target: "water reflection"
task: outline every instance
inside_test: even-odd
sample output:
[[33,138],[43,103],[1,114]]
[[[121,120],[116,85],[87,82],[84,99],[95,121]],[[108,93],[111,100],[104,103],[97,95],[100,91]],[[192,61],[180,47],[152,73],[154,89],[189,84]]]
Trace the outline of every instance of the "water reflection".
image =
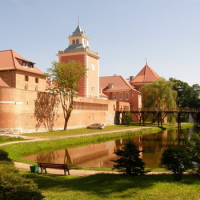
[[[69,165],[89,167],[112,167],[114,162],[110,161],[117,158],[113,152],[117,149],[121,149],[128,140],[128,138],[123,139],[96,144],[93,144],[74,148],[70,148],[52,152],[36,155],[26,157],[26,159],[36,161],[42,162],[59,163],[66,163]],[[193,129],[187,129],[179,131],[177,130],[164,131],[154,134],[140,136],[132,138],[132,139],[136,144],[141,151],[143,150],[141,157],[144,161],[147,167],[154,168],[159,166],[161,156],[164,150],[169,146],[185,146],[184,137],[190,137]]]

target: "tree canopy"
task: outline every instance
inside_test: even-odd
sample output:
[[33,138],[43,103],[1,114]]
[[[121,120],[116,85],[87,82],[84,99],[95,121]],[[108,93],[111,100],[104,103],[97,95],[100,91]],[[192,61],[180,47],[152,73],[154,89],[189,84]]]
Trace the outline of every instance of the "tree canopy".
[[173,87],[173,82],[169,81],[167,81],[163,78],[161,78],[153,82],[145,85],[141,88],[141,92],[143,93],[144,100],[143,100],[145,109],[146,108],[169,108],[176,107],[176,101],[177,92],[172,89]]
[[174,83],[173,86],[173,90],[177,91],[177,97],[176,102],[178,107],[183,108],[187,107],[192,108],[197,108],[197,110],[200,106],[200,86],[197,84],[195,84],[191,86],[187,85],[189,84],[180,80],[178,80],[174,78],[170,78],[169,80]]
[[80,62],[76,61],[70,61],[67,63],[54,61],[53,63],[52,61],[52,67],[47,69],[48,74],[52,79],[54,86],[51,90],[55,93],[58,93],[59,95],[63,110],[65,120],[64,129],[65,131],[67,128],[67,124],[70,117],[73,109],[73,105],[74,97],[76,97],[80,82],[81,79],[85,76],[86,72],[86,68]]

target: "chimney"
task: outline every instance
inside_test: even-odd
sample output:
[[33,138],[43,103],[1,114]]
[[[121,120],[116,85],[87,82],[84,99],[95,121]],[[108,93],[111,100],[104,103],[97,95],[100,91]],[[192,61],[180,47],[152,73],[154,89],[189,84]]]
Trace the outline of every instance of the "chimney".
[[130,76],[129,80],[130,79],[131,82],[133,80],[134,76]]

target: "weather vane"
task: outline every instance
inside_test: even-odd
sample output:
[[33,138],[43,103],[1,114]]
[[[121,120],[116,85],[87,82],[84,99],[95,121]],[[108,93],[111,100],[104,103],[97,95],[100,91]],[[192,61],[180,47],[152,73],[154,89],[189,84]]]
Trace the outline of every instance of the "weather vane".
[[146,66],[147,64],[147,58],[145,58],[146,62]]

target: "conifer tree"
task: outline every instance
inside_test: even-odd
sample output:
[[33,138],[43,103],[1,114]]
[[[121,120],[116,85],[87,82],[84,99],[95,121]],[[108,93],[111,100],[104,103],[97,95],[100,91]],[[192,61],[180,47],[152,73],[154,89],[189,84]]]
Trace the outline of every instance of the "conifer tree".
[[119,171],[124,173],[128,175],[129,176],[143,175],[144,173],[144,167],[145,165],[143,161],[140,157],[140,152],[143,152],[139,150],[138,149],[134,142],[129,139],[129,140],[121,150],[119,149],[113,152],[119,157],[117,160],[112,160],[115,164],[113,165],[113,169],[118,169]]

